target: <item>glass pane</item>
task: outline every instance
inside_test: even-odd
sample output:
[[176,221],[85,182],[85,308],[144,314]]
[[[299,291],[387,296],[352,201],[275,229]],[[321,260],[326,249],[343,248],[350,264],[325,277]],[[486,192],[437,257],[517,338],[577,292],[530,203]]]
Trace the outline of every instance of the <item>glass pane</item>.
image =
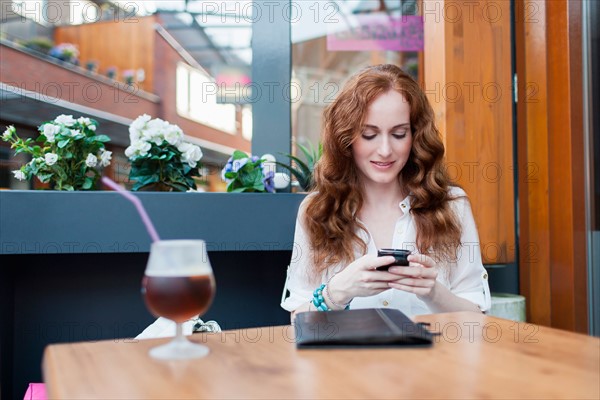
[[[317,146],[320,137],[322,116],[324,108],[333,101],[347,78],[355,72],[369,65],[384,63],[396,64],[411,74],[418,80],[419,76],[418,52],[398,49],[402,47],[397,28],[403,16],[413,15],[416,10],[414,1],[339,1],[317,2],[294,2],[295,10],[290,18],[292,22],[292,93],[291,98],[295,100],[292,105],[292,136],[294,141],[302,145]],[[391,47],[395,50],[384,50]]]
[[251,92],[243,90],[251,83],[252,4],[251,0],[210,2],[191,0],[98,2],[86,0],[46,0],[42,1],[0,0],[2,17],[0,32],[3,60],[0,117],[0,127],[15,125],[19,134],[26,137],[37,137],[37,127],[61,114],[88,117],[99,121],[98,133],[107,135],[112,139],[108,146],[113,153],[111,165],[105,168],[103,173],[130,186],[134,183],[128,182],[129,160],[123,152],[131,144],[128,130],[132,121],[144,114],[165,120],[181,128],[190,142],[201,147],[203,177],[201,181],[206,190],[224,190],[219,172],[235,148],[250,153],[252,130],[247,121],[252,121]]

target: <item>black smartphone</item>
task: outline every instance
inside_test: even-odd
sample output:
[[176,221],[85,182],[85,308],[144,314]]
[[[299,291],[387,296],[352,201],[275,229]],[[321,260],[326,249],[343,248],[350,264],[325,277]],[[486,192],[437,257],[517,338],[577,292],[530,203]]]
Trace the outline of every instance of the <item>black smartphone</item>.
[[375,269],[382,271],[386,271],[392,266],[408,266],[409,264],[407,257],[412,253],[408,250],[400,249],[378,249],[378,257],[387,256],[393,256],[396,260],[391,264],[387,265],[378,267]]

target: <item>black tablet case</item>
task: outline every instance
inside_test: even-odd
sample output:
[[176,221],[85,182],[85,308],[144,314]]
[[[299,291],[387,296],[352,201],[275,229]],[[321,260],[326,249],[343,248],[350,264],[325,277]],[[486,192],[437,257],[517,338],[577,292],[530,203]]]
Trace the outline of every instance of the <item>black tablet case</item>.
[[397,309],[381,309],[364,309],[318,312],[305,312],[297,314],[295,319],[296,345],[298,349],[307,348],[366,347],[431,346],[433,342],[433,335],[423,325],[412,322],[407,316]]

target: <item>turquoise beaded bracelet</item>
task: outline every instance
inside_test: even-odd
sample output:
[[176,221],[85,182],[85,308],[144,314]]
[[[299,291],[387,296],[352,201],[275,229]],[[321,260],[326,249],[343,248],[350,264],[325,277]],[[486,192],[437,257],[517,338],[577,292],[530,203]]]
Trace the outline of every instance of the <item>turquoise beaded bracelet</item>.
[[313,298],[312,302],[315,307],[317,311],[328,311],[330,310],[324,300],[323,295],[323,289],[325,288],[326,284],[321,284],[319,288],[315,289],[313,293]]
[[[332,311],[327,305],[323,296],[324,291],[326,291],[326,284],[321,284],[318,288],[314,290],[313,295],[312,303],[315,307],[317,311]],[[344,308],[345,310],[349,310],[349,302]],[[338,306],[332,299],[328,299],[335,305]]]

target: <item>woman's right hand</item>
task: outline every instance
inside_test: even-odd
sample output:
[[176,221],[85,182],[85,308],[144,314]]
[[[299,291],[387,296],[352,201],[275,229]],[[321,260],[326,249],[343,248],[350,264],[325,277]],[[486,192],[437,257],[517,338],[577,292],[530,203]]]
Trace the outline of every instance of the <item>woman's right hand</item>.
[[333,301],[338,304],[348,304],[354,297],[365,297],[378,294],[386,290],[390,289],[389,282],[398,280],[398,276],[389,272],[376,270],[375,268],[391,264],[395,261],[393,256],[378,257],[374,255],[366,255],[357,259],[330,279],[327,290]]

